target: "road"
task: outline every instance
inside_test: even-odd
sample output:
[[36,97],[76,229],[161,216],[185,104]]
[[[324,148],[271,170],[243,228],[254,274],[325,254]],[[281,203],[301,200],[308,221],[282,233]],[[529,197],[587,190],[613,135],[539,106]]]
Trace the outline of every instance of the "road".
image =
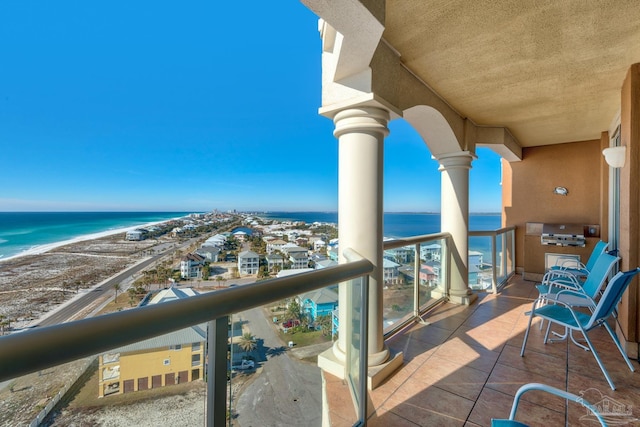
[[39,321],[36,325],[41,327],[54,325],[66,322],[72,317],[79,313],[84,309],[91,306],[97,299],[103,297],[106,292],[114,292],[113,288],[116,283],[121,283],[135,274],[141,271],[161,258],[172,252],[189,246],[193,242],[193,238],[177,247],[173,247],[173,245],[169,245],[167,249],[121,272],[107,280],[99,286],[85,293],[85,294],[66,304],[62,307]]
[[290,355],[266,317],[262,308],[255,308],[234,316],[233,320],[246,322],[252,334],[256,337],[258,346],[257,351],[262,367],[262,371],[253,375],[259,375],[242,393],[233,407],[238,415],[236,423],[243,427],[272,426],[320,426],[322,421],[322,390],[320,369],[312,364],[299,361]]

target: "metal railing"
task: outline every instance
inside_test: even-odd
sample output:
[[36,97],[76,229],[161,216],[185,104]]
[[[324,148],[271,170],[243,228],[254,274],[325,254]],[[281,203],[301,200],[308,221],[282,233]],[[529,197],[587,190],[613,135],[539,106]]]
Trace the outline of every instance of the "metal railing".
[[469,237],[487,237],[491,239],[491,256],[492,260],[491,265],[491,292],[496,293],[500,289],[515,272],[515,227],[507,227],[496,230],[478,231],[469,231]]
[[[450,286],[450,271],[449,273],[452,238],[449,233],[436,233],[426,235],[414,236],[407,238],[402,238],[385,241],[383,244],[384,251],[389,250],[406,247],[413,247],[414,254],[413,263],[413,273],[414,279],[412,309],[410,314],[405,316],[385,331],[385,336],[392,335],[410,323],[421,319],[421,315],[432,306],[441,302],[447,297]],[[440,256],[440,268],[441,292],[439,296],[430,300],[428,304],[422,304],[420,300],[420,290],[422,285],[420,281],[420,275],[423,261],[421,257],[421,245],[428,243],[438,241],[445,242],[441,245]]]
[[[207,404],[207,425],[224,425],[226,421],[227,347],[228,343],[228,318],[231,314],[258,307],[307,292],[356,279],[351,297],[360,299],[359,312],[351,314],[359,324],[357,330],[351,330],[355,344],[348,347],[358,349],[354,359],[357,366],[347,366],[346,371],[360,420],[364,422],[366,415],[367,340],[368,278],[374,265],[351,249],[345,249],[344,253],[347,263],[310,272],[230,288],[192,297],[42,328],[37,328],[17,334],[0,337],[0,382],[88,356],[106,352],[112,349],[203,323],[208,323]],[[411,313],[396,322],[384,335],[390,335],[411,322],[420,321],[423,313],[434,305],[446,299],[450,285],[450,262],[452,239],[448,232],[384,241],[384,250],[412,247],[415,254],[413,261],[413,304]],[[514,226],[492,231],[470,231],[469,236],[482,237],[486,236],[492,238],[492,288],[494,292],[513,272],[515,251]],[[429,299],[428,304],[421,303],[421,251],[422,245],[439,242],[441,247],[439,254],[440,269],[436,297]],[[498,240],[502,249],[500,266],[496,262]],[[356,324],[353,319],[347,324]]]
[[[373,264],[350,249],[344,250],[348,263],[297,275],[263,281],[173,301],[32,330],[16,334],[0,337],[0,382],[143,340],[206,322],[209,326],[208,342],[209,348],[207,409],[207,425],[223,426],[226,420],[226,403],[228,319],[229,315],[342,282],[369,275],[373,270]],[[366,383],[366,327],[366,320],[361,330],[360,355],[360,381]],[[366,413],[364,407],[360,412],[360,416]],[[361,288],[366,291],[366,284]]]

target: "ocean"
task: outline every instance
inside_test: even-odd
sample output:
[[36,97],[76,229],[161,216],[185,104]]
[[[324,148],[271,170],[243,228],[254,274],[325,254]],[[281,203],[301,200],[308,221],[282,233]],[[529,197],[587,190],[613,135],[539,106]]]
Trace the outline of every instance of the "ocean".
[[[49,246],[75,239],[80,239],[137,226],[187,216],[189,212],[0,212],[0,260],[22,254],[41,252]],[[384,213],[384,236],[397,238],[440,232],[440,214],[422,213]],[[255,216],[280,220],[303,221],[308,223],[319,222],[337,223],[337,212],[265,212]],[[471,230],[489,230],[501,228],[501,214],[471,214],[469,219]],[[484,252],[486,260],[490,251],[490,239],[471,237],[469,249]]]
[[[397,238],[436,233],[440,232],[440,214],[434,213],[390,213],[384,213],[383,234],[387,237]],[[337,212],[267,212],[258,214],[259,217],[281,220],[298,221],[303,221],[307,223],[320,222],[338,223],[338,216]],[[477,231],[492,230],[501,228],[501,215],[499,214],[469,214],[470,229]]]
[[151,223],[159,222],[188,215],[188,213],[174,212],[0,212],[0,260],[15,256],[20,254],[37,253],[49,245],[97,234],[102,234]]

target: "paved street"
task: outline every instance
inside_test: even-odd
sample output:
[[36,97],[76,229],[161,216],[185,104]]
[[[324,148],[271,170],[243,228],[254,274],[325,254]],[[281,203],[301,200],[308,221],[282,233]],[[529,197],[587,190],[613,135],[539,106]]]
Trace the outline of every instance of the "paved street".
[[320,426],[322,402],[320,369],[314,364],[298,361],[295,357],[291,357],[266,317],[262,308],[256,308],[234,316],[234,321],[246,321],[249,328],[257,340],[259,357],[262,370],[255,379],[242,393],[233,407],[238,415],[236,423],[243,427],[272,426]]

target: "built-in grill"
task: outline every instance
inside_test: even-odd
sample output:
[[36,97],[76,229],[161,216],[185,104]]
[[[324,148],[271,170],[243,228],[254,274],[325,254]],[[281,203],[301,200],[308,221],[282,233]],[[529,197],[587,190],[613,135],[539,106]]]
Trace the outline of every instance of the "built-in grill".
[[543,228],[541,236],[541,245],[562,246],[584,247],[586,242],[584,234],[584,226],[577,224],[543,224]]

